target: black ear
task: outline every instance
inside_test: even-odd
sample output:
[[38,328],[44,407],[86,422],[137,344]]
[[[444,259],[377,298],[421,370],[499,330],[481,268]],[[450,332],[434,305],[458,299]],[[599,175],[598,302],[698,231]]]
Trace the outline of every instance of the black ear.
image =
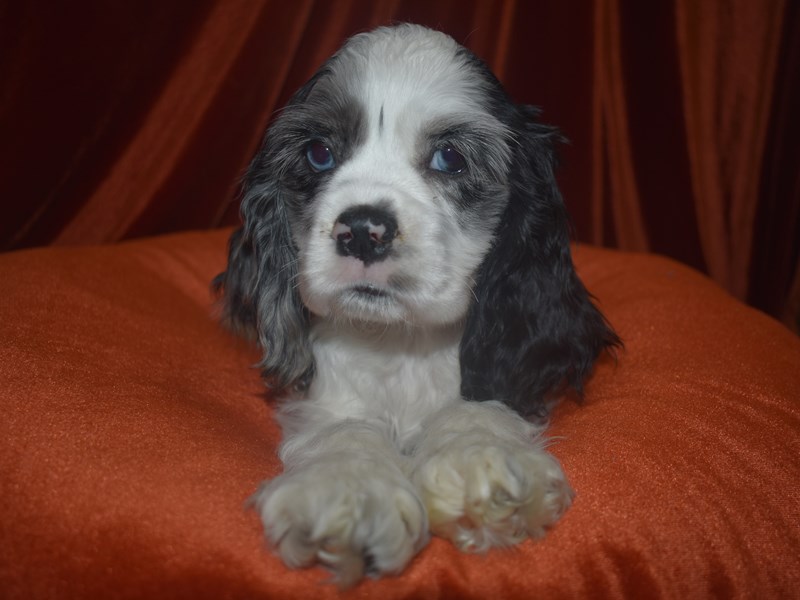
[[544,416],[555,399],[567,386],[581,392],[584,378],[590,373],[594,361],[602,351],[622,344],[591,300],[589,294],[575,273],[570,253],[568,216],[554,177],[555,156],[554,145],[561,139],[557,131],[534,121],[539,112],[532,107],[519,107],[521,120],[516,157],[511,169],[509,202],[496,232],[496,239],[477,273],[474,300],[468,314],[460,351],[463,398],[470,400],[500,400],[524,415]]
[[330,59],[292,97],[278,118],[269,129],[260,149],[251,162],[246,175],[240,213],[244,225],[231,236],[227,270],[215,278],[213,286],[222,296],[222,320],[235,331],[248,337],[255,337],[265,353],[260,364],[265,380],[280,394],[291,389],[304,390],[310,384],[315,368],[309,337],[309,315],[301,300],[298,288],[298,253],[292,237],[289,203],[296,191],[283,180],[296,153],[291,150],[303,139],[307,118],[302,108],[313,88],[330,73],[330,65],[334,59]]
[[305,389],[313,376],[314,362],[308,335],[309,318],[297,290],[298,256],[291,235],[287,208],[282,199],[280,190],[272,175],[274,169],[267,151],[263,150],[252,162],[246,179],[241,211],[243,226],[230,237],[227,270],[215,278],[213,285],[222,295],[223,320],[235,331],[249,337],[255,337],[265,352],[260,366],[268,383],[280,393],[292,388]]

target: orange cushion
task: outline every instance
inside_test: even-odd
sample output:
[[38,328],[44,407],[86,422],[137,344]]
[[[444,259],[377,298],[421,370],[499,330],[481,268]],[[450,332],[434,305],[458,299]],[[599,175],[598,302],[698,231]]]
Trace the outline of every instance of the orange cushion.
[[[25,598],[130,597],[155,598],[338,598],[321,570],[290,572],[266,549],[258,519],[243,503],[262,480],[280,471],[275,449],[279,435],[254,364],[258,352],[220,329],[213,317],[208,282],[224,265],[227,231],[185,234],[102,247],[41,249],[0,255],[0,401],[0,596]],[[786,597],[800,590],[800,402],[800,341],[775,321],[733,300],[705,277],[664,258],[581,247],[575,253],[581,276],[627,344],[618,361],[602,360],[589,384],[583,405],[565,401],[555,413],[551,433],[559,438],[553,447],[578,494],[574,506],[544,540],[483,556],[465,555],[435,538],[401,577],[366,582],[344,596],[455,598],[536,597]]]

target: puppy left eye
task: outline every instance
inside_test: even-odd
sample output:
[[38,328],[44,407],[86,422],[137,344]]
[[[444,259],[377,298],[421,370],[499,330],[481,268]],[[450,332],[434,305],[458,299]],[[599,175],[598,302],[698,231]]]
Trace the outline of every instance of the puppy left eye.
[[311,141],[306,147],[306,158],[311,167],[318,172],[326,171],[332,169],[335,165],[333,154],[329,147],[320,141]]
[[460,153],[450,146],[446,146],[436,150],[433,154],[429,167],[435,170],[451,174],[460,173],[466,169],[466,160]]

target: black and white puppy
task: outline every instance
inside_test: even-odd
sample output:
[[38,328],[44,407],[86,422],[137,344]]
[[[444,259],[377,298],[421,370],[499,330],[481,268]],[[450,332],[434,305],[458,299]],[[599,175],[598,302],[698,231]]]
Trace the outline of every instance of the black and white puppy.
[[558,462],[545,451],[542,420],[555,397],[568,386],[578,389],[599,353],[620,343],[574,273],[568,238],[568,219],[553,175],[557,131],[536,122],[537,109],[513,104],[486,66],[448,36],[413,24],[377,29],[350,39],[292,99],[271,127],[247,174],[242,207],[243,226],[231,238],[228,268],[215,282],[224,294],[223,315],[233,327],[255,336],[264,350],[263,375],[285,400],[277,413],[285,435],[279,451],[286,472],[263,485],[254,498],[270,540],[290,568],[322,563],[346,586],[363,577],[399,572],[426,543],[430,530],[470,552],[541,536],[569,506],[573,495]]

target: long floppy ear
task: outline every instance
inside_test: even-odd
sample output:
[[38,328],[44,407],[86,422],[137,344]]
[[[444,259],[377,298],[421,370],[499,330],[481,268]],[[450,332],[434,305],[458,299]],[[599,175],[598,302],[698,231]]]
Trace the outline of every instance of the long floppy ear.
[[245,180],[245,189],[241,209],[243,226],[231,235],[227,270],[215,278],[213,285],[217,291],[222,293],[222,319],[231,329],[248,337],[255,337],[265,352],[259,366],[267,383],[280,394],[291,388],[301,390],[306,388],[314,374],[314,361],[309,340],[309,317],[297,290],[298,256],[291,234],[288,214],[278,186],[272,175],[274,168],[265,149],[252,162]]
[[297,106],[305,103],[313,87],[330,72],[330,59],[290,99],[281,115],[269,129],[260,149],[251,162],[244,183],[244,192],[240,210],[243,226],[231,235],[227,270],[216,277],[212,285],[222,296],[222,319],[231,329],[247,337],[256,338],[264,352],[260,366],[264,379],[280,394],[291,390],[304,391],[313,379],[315,367],[309,336],[309,315],[301,300],[297,287],[298,271],[298,253],[292,237],[286,194],[278,175],[286,167],[287,149],[293,144],[289,124],[304,117],[293,116]]
[[622,344],[596,307],[575,272],[570,253],[568,216],[554,177],[555,143],[561,139],[556,130],[537,123],[538,110],[532,107],[517,107],[525,121],[518,136],[519,150],[511,170],[509,203],[496,232],[496,239],[477,273],[474,300],[468,314],[460,349],[462,394],[468,400],[500,400],[524,415],[545,416],[554,399],[569,386],[581,392],[584,378],[590,373],[594,361],[602,351]]
[[250,182],[242,204],[243,226],[230,237],[227,269],[214,280],[214,287],[222,293],[223,321],[236,332],[257,339],[264,353],[260,366],[265,380],[280,394],[291,388],[305,389],[313,376],[314,364],[308,334],[308,315],[302,304],[296,288],[297,256],[291,236],[286,210],[269,182]]

